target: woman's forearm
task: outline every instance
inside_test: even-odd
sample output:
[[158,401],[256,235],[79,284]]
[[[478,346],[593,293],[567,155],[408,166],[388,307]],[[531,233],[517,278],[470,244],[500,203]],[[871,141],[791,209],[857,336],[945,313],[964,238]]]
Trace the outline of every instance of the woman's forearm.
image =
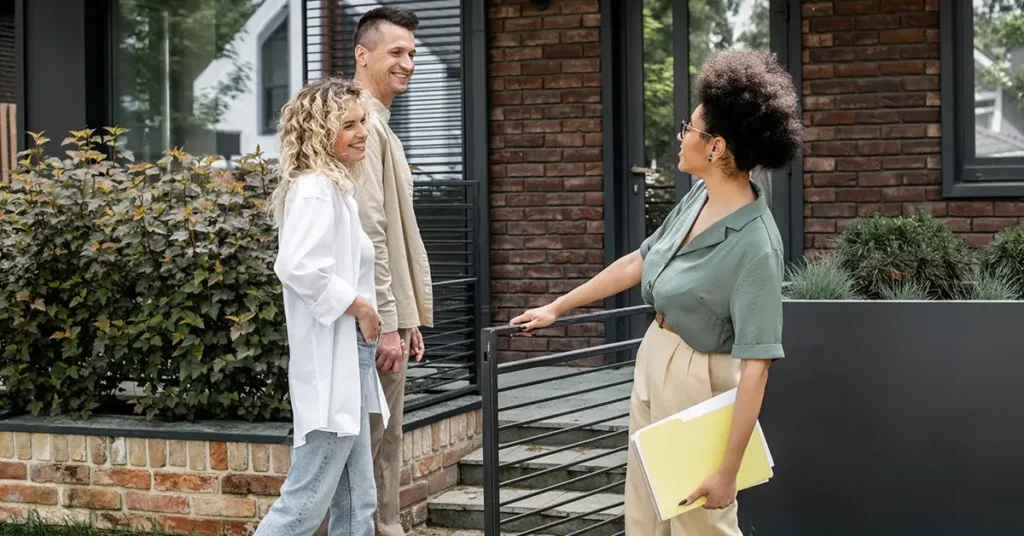
[[766,385],[770,360],[745,360],[742,365],[741,377],[737,391],[733,417],[729,435],[727,442],[726,453],[720,471],[733,478],[737,475],[745,452],[760,412]]
[[555,300],[553,304],[559,315],[571,310],[603,299],[629,289],[640,283],[643,262],[638,250],[620,258],[585,283]]

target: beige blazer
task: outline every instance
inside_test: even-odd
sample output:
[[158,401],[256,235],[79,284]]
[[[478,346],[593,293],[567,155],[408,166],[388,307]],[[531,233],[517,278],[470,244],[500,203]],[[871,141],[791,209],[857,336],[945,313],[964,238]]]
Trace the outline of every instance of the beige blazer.
[[427,255],[418,227],[413,208],[413,190],[412,173],[405,156],[403,145],[389,126],[390,112],[379,100],[366,93],[365,105],[370,116],[367,126],[366,156],[359,178],[355,196],[362,226],[374,245],[375,257],[375,283],[378,311],[383,321],[382,332],[386,333],[401,329],[433,325],[433,301],[431,275]]

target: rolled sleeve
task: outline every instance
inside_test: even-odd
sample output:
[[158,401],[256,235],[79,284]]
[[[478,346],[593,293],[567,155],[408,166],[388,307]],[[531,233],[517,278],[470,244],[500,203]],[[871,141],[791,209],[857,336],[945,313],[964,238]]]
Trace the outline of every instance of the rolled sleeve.
[[323,325],[330,325],[350,307],[357,297],[355,290],[336,276],[332,276],[329,280],[325,289],[318,299],[309,306],[312,315]]
[[292,290],[303,302],[317,321],[324,325],[330,325],[343,315],[357,297],[355,288],[335,274],[335,260],[334,228],[335,216],[330,199],[311,192],[306,183],[295,186],[300,190],[294,194],[296,198],[284,222],[279,235],[279,250],[274,269],[282,284]]
[[785,356],[782,344],[783,317],[782,310],[782,258],[780,252],[772,250],[762,253],[752,260],[741,272],[733,289],[730,300],[730,306],[734,332],[733,357],[741,359],[781,359]]

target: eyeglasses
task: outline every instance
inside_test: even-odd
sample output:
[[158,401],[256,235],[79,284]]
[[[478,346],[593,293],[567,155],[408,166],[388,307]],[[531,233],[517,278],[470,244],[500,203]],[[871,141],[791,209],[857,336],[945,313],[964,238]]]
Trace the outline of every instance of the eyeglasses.
[[691,125],[689,121],[682,121],[680,126],[680,130],[679,134],[680,138],[684,137],[688,130],[692,130],[701,134],[708,136],[712,136],[712,134],[706,132],[695,128]]

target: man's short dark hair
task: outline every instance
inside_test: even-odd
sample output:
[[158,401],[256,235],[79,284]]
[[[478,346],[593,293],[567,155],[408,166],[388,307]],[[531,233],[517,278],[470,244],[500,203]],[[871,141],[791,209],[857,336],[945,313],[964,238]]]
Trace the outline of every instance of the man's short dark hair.
[[388,22],[412,31],[416,30],[419,24],[418,16],[412,12],[401,8],[390,6],[381,6],[366,12],[359,20],[354,38],[354,45],[360,45],[371,50],[377,46],[377,39],[379,35],[378,28],[381,23]]

